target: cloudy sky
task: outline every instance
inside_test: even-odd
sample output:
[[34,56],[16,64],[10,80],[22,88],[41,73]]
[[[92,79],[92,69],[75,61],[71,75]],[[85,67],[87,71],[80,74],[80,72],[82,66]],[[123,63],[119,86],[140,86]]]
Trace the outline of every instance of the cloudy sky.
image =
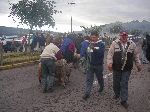
[[[85,25],[83,26],[98,25],[106,24],[118,21],[124,22],[128,22],[134,20],[138,20],[140,21],[145,20],[150,21],[150,0],[55,0],[57,3],[57,9],[62,10],[63,13],[62,14],[58,14],[54,16],[56,24],[55,28],[51,30],[57,31],[66,32],[70,31],[70,19],[72,15],[73,21],[73,30],[81,30],[80,27],[80,26]],[[9,13],[10,13],[8,0],[4,0],[0,0],[0,26],[6,26],[17,27],[18,24],[14,23],[13,22],[11,18],[8,18]],[[77,3],[73,5],[69,5],[70,2],[74,2]],[[19,0],[17,0],[9,0],[11,2],[15,2]],[[43,29],[47,29],[47,27],[43,27]],[[21,27],[25,27],[26,29],[26,26],[18,26]]]

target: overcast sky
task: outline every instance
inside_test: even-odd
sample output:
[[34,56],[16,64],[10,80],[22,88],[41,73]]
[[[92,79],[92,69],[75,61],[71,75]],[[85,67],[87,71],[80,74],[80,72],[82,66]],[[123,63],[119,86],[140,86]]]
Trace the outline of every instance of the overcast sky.
[[[118,21],[124,22],[128,22],[134,20],[138,20],[140,21],[145,20],[150,21],[150,0],[54,0],[57,1],[57,9],[62,10],[63,13],[62,14],[58,14],[54,16],[56,24],[55,31],[57,27],[57,31],[70,31],[70,19],[71,15],[73,19],[73,30],[80,30],[80,26],[85,25],[83,26],[97,25],[106,24]],[[16,27],[17,25],[16,23],[14,24],[10,17],[9,19],[8,16],[10,12],[9,7],[8,0],[0,0],[0,27],[1,25],[6,26],[12,26]],[[70,2],[74,2],[77,4],[73,5],[69,5],[68,3]],[[9,0],[12,2],[19,1],[17,0]]]

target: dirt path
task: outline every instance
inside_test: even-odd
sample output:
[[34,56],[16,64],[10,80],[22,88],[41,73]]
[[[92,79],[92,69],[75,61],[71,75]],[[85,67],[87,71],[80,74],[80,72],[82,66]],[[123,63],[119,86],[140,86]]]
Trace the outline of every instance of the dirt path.
[[[82,100],[82,96],[84,92],[84,87],[85,75],[80,72],[77,70],[73,70],[72,73],[70,80],[71,82],[67,85],[66,89],[64,89],[60,87],[55,87],[55,91],[53,93],[49,93],[43,94],[37,78],[37,65],[33,65],[35,66],[31,66],[25,67],[12,69],[10,70],[0,71],[0,112],[124,112],[128,111],[126,110],[122,107],[121,107],[119,103],[112,99],[113,95],[112,86],[112,75],[105,77],[105,89],[103,94],[100,94],[97,92],[98,88],[97,82],[94,83],[94,85],[90,99],[88,101],[84,101]],[[142,72],[138,73],[134,70],[130,78],[129,91],[129,101],[128,99],[129,107],[128,112],[150,112],[150,74],[147,70],[148,65],[144,65],[143,68],[144,68]],[[104,72],[105,75],[109,73],[106,69]]]

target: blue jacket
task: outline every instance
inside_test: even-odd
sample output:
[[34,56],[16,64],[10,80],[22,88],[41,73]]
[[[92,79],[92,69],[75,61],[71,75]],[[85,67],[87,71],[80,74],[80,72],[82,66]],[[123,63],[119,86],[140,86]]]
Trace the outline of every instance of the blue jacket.
[[69,44],[73,42],[70,38],[65,38],[62,43],[61,48],[60,48],[63,53],[64,54]]
[[[86,57],[84,58],[88,59],[89,63],[92,65],[102,65],[103,63],[105,49],[105,45],[104,42],[100,41],[98,41],[95,43],[90,43],[90,42],[86,40],[82,42],[81,45],[80,56],[82,57]],[[94,47],[91,47],[92,46]]]

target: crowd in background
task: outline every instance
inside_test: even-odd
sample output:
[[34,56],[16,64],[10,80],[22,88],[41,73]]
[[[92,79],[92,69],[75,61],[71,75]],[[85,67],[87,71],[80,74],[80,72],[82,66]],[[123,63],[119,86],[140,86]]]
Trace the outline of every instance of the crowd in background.
[[[22,36],[20,40],[19,41],[14,38],[13,37],[12,41],[6,41],[5,38],[1,38],[0,40],[3,45],[3,48],[5,52],[9,51],[14,52],[12,51],[17,52],[25,52],[29,51],[29,50],[33,52],[34,51],[42,51],[44,49],[46,42],[46,38],[52,34],[48,33],[45,33],[37,32],[32,34],[31,34],[29,39],[29,35],[25,34],[27,35]],[[79,47],[81,45],[77,43],[82,43],[79,41],[83,41],[86,37],[87,36],[83,36],[80,32],[79,34],[71,34],[71,38],[75,43],[77,48],[77,52],[79,51]],[[104,41],[107,47],[109,47],[113,40],[114,40],[118,37],[113,37],[112,39],[111,35],[109,35],[106,33],[104,33],[102,37],[100,34],[100,39]],[[65,34],[60,34],[53,36],[53,38],[57,38],[57,40],[62,40],[69,34],[63,33]],[[136,41],[140,41],[139,40],[138,38],[132,38],[132,40]]]

